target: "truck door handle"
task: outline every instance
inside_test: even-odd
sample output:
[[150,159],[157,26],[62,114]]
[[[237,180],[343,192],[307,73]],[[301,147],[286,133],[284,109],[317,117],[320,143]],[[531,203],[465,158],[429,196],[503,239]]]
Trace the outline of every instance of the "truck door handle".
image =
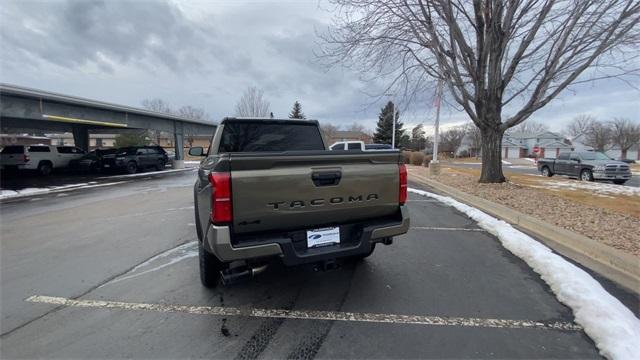
[[311,177],[314,184],[319,187],[322,186],[329,186],[338,185],[340,181],[341,177],[341,171],[330,171],[328,172],[313,172]]

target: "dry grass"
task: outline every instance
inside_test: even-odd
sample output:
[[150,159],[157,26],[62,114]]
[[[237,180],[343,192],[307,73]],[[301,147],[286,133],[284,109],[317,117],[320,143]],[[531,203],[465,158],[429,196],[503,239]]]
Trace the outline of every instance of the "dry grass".
[[[640,213],[638,197],[620,196],[615,199],[597,197],[592,193],[578,189],[571,191],[564,190],[554,191],[536,187],[536,181],[549,181],[549,178],[540,178],[518,174],[507,173],[508,182],[500,184],[481,184],[477,182],[479,175],[479,169],[443,167],[441,175],[434,177],[437,181],[465,192],[511,208],[563,228],[586,236],[602,243],[640,257]],[[561,179],[555,181],[574,181]]]
[[[537,190],[557,196],[584,205],[601,208],[627,215],[630,215],[640,219],[640,198],[632,196],[618,195],[614,197],[608,197],[596,196],[591,191],[576,189],[575,190],[546,188],[544,182],[554,182],[579,181],[575,180],[560,178],[560,179],[537,177],[509,172],[505,172],[508,181],[514,184],[535,188]],[[463,174],[478,178],[480,175],[480,169],[454,168],[447,168],[446,172]]]

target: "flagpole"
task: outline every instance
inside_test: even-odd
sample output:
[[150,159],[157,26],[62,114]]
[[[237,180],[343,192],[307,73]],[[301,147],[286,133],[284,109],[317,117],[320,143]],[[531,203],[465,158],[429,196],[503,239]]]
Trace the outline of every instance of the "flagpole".
[[436,93],[436,104],[435,102],[436,109],[435,128],[434,132],[433,155],[432,159],[430,163],[430,173],[433,175],[437,175],[439,172],[438,149],[439,137],[439,120],[440,114],[441,100],[443,88],[443,81],[441,78],[438,82]]

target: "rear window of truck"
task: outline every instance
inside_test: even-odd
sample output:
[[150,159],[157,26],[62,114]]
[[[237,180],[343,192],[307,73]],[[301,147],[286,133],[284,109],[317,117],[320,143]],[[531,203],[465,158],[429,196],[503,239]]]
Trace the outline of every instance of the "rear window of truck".
[[325,150],[321,135],[316,124],[290,124],[284,123],[230,122],[224,124],[223,132],[219,148],[219,153],[232,152],[271,152],[292,151],[315,150]]

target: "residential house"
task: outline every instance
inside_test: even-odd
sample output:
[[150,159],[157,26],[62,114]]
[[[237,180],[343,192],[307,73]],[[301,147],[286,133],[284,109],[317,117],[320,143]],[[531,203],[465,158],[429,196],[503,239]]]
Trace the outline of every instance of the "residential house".
[[[502,143],[502,148],[503,158],[543,157],[552,158],[556,158],[560,152],[571,150],[571,145],[566,142],[564,137],[558,134],[548,131],[538,133],[516,132],[504,135]],[[539,149],[538,153],[533,152],[536,147]]]

